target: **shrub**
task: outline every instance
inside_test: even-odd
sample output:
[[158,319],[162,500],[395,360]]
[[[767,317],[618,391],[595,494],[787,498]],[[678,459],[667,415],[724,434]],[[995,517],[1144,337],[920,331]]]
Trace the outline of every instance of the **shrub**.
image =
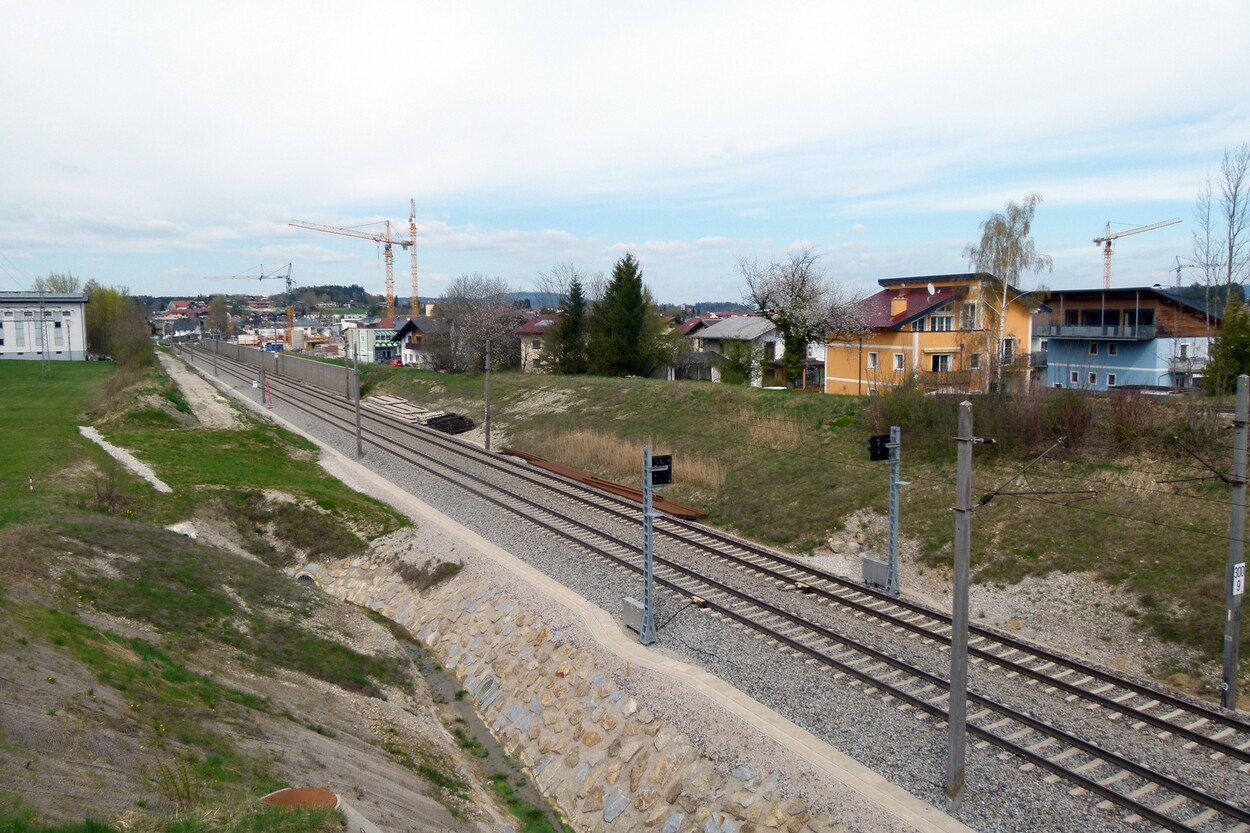
[[1057,437],[1061,436],[1065,438],[1065,446],[1071,450],[1077,450],[1085,445],[1089,432],[1094,422],[1094,414],[1092,400],[1088,393],[1069,389],[1052,391],[1043,401],[1041,421],[1047,431]]

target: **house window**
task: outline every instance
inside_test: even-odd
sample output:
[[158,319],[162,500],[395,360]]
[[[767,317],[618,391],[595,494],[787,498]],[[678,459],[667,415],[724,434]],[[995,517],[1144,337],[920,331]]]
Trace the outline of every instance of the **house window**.
[[536,350],[541,349],[542,344],[541,339],[534,339],[532,342],[532,349]]
[[1118,356],[1118,345],[1114,343],[1109,343],[1107,346],[1107,356]]
[[1075,385],[1079,384],[1079,371],[1072,371],[1070,374],[1070,382]]
[[1107,387],[1115,387],[1117,383],[1117,375],[1114,373],[1108,373],[1107,376]]
[[1088,372],[1088,385],[1097,385],[1097,372]]
[[951,369],[951,358],[949,354],[936,354],[931,357],[931,368],[932,372],[949,372]]
[[534,369],[540,369],[540,357],[535,357],[531,359],[531,367]]
[[1062,382],[1058,382],[1054,383],[1053,387],[1057,389],[1061,389],[1064,387],[1063,386]]
[[1003,339],[1001,346],[1002,361],[1005,366],[1014,362],[1016,357],[1016,339],[1013,337]]
[[867,358],[867,370],[874,370],[878,369],[878,353],[874,352],[869,352]]
[[54,324],[54,344],[57,346],[63,346],[62,326],[62,322],[56,321]]
[[897,372],[902,372],[905,368],[905,357],[903,353],[893,353],[893,369]]
[[923,332],[925,329],[925,318],[917,319],[913,324],[913,331]]
[[1095,342],[1090,342],[1089,347],[1089,355],[1098,355],[1098,344]]
[[930,316],[931,320],[931,330],[935,332],[950,332],[953,328],[953,315],[951,314],[951,305],[947,304],[937,310]]
[[1042,353],[1048,351],[1048,339],[1039,339],[1039,349]]
[[776,347],[775,349],[776,342],[771,341],[763,342],[763,359],[766,361],[770,361],[776,358]]
[[977,306],[976,302],[963,302],[961,312],[961,322],[960,326],[962,330],[970,330],[977,329]]
[[982,353],[972,353],[970,356],[969,367],[973,370],[980,370],[982,367]]
[[1178,358],[1184,360],[1189,358],[1190,356],[1189,352],[1190,344],[1186,343],[1178,344]]

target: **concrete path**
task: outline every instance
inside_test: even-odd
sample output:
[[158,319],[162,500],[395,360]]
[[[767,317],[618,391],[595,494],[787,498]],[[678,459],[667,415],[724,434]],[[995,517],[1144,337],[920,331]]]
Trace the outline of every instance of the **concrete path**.
[[128,451],[110,443],[101,436],[96,428],[88,426],[80,426],[80,433],[97,444],[111,456],[132,472],[146,480],[159,492],[166,493],[172,492],[172,488],[158,478],[150,467],[136,458]]
[[209,382],[196,373],[189,370],[181,360],[158,351],[157,355],[165,370],[181,389],[193,413],[203,428],[234,429],[242,427],[235,411],[226,398]]

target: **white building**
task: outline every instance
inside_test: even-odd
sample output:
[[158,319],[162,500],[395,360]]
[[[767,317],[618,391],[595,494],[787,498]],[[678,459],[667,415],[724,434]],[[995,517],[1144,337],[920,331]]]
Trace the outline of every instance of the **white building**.
[[39,360],[46,354],[47,358],[55,360],[86,360],[85,307],[89,300],[87,293],[0,292],[0,359],[16,359]]

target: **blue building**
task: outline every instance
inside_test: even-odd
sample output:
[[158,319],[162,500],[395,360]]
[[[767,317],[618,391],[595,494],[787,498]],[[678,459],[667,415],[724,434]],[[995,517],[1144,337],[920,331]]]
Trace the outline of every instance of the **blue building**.
[[1039,370],[1044,362],[1047,387],[1101,391],[1122,388],[1159,392],[1184,390],[1201,385],[1213,338],[1218,334],[1220,318],[1203,303],[1158,287],[1053,291],[1047,301],[1050,310],[1039,314],[1033,327],[1037,343],[1032,364]]

